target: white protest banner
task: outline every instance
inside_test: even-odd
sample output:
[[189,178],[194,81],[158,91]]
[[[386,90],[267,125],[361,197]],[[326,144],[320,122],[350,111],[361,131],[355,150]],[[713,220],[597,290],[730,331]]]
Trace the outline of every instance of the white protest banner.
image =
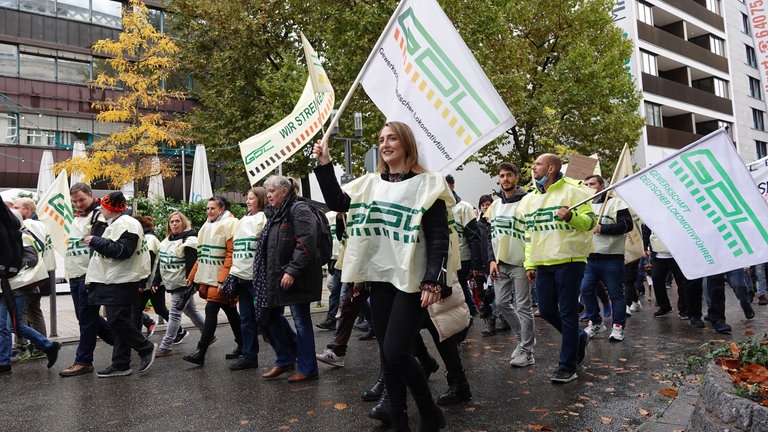
[[420,163],[431,170],[445,172],[455,169],[479,149],[516,124],[513,116],[450,21],[435,0],[404,0],[381,39],[382,43],[375,48],[363,69],[361,81],[367,94],[388,119],[404,122],[410,126],[417,139]]
[[710,134],[657,163],[614,185],[615,190],[667,246],[687,278],[693,279],[765,262],[765,252],[768,248],[768,206],[754,187],[753,181],[725,129],[721,129]]
[[38,211],[38,218],[46,227],[51,238],[53,247],[61,256],[65,256],[70,233],[70,227],[74,217],[67,179],[67,174],[66,170],[62,170],[57,177],[53,184],[39,201],[37,205]]
[[326,73],[323,68],[319,58],[302,33],[302,39],[308,65],[309,75],[301,96],[293,111],[286,117],[266,130],[245,140],[239,144],[242,157],[250,183],[254,185],[273,170],[279,164],[295,153],[309,141],[322,127],[331,114],[334,103],[334,93]]
[[747,164],[747,168],[752,176],[758,188],[758,190],[767,202],[768,200],[768,157],[765,157],[754,162]]

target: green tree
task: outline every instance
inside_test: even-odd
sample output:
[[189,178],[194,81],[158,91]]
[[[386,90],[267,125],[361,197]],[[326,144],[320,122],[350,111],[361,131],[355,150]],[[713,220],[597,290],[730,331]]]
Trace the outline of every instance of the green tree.
[[[475,155],[486,171],[492,174],[497,163],[506,159],[525,167],[539,154],[563,149],[588,155],[598,152],[603,170],[610,172],[624,144],[637,145],[642,121],[637,112],[640,99],[625,65],[631,54],[631,44],[611,22],[612,0],[548,0],[513,2],[493,0],[440,0],[440,3],[519,122],[511,136],[498,138]],[[213,160],[230,160],[243,190],[248,186],[236,143],[267,128],[291,111],[307,77],[297,33],[302,30],[322,58],[340,103],[359,71],[396,6],[396,2],[365,0],[284,0],[251,0],[213,3],[200,0],[171,0],[171,8],[176,15],[182,59],[199,81],[201,107],[190,119],[200,140],[215,147],[232,147],[212,155]],[[341,136],[351,136],[351,113],[357,111],[364,113],[366,135],[372,145],[384,118],[359,87],[342,118]],[[283,166],[286,173],[303,177],[315,165],[312,159],[298,155]],[[355,174],[362,172],[362,154],[369,145],[355,145]],[[342,154],[341,143],[332,143],[332,152],[338,159]]]
[[175,55],[179,50],[171,38],[155,29],[148,20],[148,9],[140,0],[131,0],[123,10],[123,30],[117,40],[108,39],[100,40],[93,47],[94,52],[106,56],[103,69],[89,85],[104,90],[116,90],[114,98],[108,97],[92,102],[92,107],[99,111],[96,120],[100,122],[120,124],[119,129],[94,144],[87,157],[68,160],[57,165],[56,171],[66,168],[69,172],[76,171],[82,173],[86,182],[99,178],[109,179],[111,185],[117,189],[130,182],[134,182],[134,190],[138,190],[137,181],[159,174],[166,178],[175,174],[173,167],[161,159],[160,164],[152,164],[152,156],[158,155],[158,145],[163,144],[174,146],[186,140],[185,135],[188,126],[186,122],[170,115],[164,109],[170,101],[184,99],[184,93],[164,89],[163,82],[176,69]]

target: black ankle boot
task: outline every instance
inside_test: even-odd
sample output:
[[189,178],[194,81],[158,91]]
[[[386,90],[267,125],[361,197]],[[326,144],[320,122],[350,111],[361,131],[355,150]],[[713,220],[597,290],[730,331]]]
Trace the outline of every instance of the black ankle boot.
[[441,409],[437,406],[432,398],[431,393],[425,397],[417,400],[416,401],[420,416],[420,426],[419,430],[422,432],[436,432],[442,429],[446,426],[446,419]]
[[384,423],[388,424],[392,422],[391,413],[391,408],[387,391],[384,390],[381,397],[379,401],[371,410],[368,415],[371,418],[379,420]]
[[382,374],[380,370],[376,383],[369,389],[364,392],[362,396],[362,400],[369,402],[378,401],[381,397],[385,387]]
[[207,346],[203,346],[202,343],[198,343],[198,347],[196,351],[190,354],[183,356],[183,360],[199,365],[204,365],[205,358],[205,354],[207,350]]
[[438,396],[437,400],[437,404],[443,406],[455,404],[470,400],[472,397],[469,384],[463,370],[453,374],[449,372],[447,379],[449,387],[447,392]]
[[242,357],[243,355],[242,351],[241,346],[239,343],[236,348],[231,352],[225,355],[225,359],[231,360],[232,359],[238,359]]

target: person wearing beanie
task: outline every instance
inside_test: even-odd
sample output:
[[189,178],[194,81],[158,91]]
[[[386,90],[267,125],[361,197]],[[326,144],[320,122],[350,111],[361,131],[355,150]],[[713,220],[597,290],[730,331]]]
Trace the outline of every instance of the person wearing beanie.
[[151,269],[149,252],[141,224],[134,218],[124,215],[126,208],[126,199],[120,191],[111,193],[101,200],[101,212],[106,219],[108,225],[102,236],[88,235],[83,241],[95,251],[87,268],[86,283],[89,287],[89,303],[104,306],[114,341],[111,365],[97,372],[99,378],[131,375],[131,349],[136,350],[140,357],[139,373],[148,370],[153,362],[157,346],[149,341],[136,327],[132,322],[132,306],[139,302],[139,288],[145,285]]

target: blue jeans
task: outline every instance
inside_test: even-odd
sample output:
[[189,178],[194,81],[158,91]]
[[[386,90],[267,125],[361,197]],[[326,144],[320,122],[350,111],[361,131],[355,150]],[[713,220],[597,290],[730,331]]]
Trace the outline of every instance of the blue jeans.
[[283,313],[285,307],[270,308],[267,326],[267,331],[276,355],[275,366],[286,366],[296,363],[296,372],[303,375],[312,376],[318,375],[318,367],[315,355],[315,343],[310,311],[310,303],[289,306],[297,332],[291,328]]
[[79,323],[80,337],[78,346],[76,351],[75,364],[87,366],[93,366],[93,354],[96,346],[97,336],[105,342],[110,345],[114,345],[114,339],[106,320],[99,315],[99,305],[88,305],[88,294],[86,290],[84,277],[70,280],[70,291],[72,298],[76,316]]
[[[29,296],[22,295],[14,298],[16,317],[16,324],[22,336],[32,342],[38,350],[44,351],[52,346],[52,342],[32,328],[25,324],[24,314]],[[12,345],[11,323],[11,317],[9,309],[4,299],[0,299],[0,365],[7,365],[11,363]]]
[[340,305],[341,291],[341,270],[335,268],[333,275],[330,276],[328,286],[330,294],[329,297],[328,309],[326,317],[326,320],[335,319]]
[[622,258],[612,259],[595,259],[589,258],[585,268],[580,290],[583,303],[591,321],[594,324],[602,323],[602,316],[595,292],[595,286],[598,281],[602,281],[606,288],[611,301],[612,319],[613,324],[619,324],[624,328],[626,321],[626,299],[623,288],[624,263]]
[[766,263],[755,266],[755,272],[757,280],[757,290],[759,296],[766,296],[766,284],[767,286],[766,277]]
[[238,278],[237,283],[239,290],[239,301],[240,323],[242,335],[242,351],[244,359],[251,362],[258,362],[259,343],[258,339],[259,335],[259,323],[255,318],[255,309],[254,305],[255,289],[251,280],[245,280]]
[[558,368],[567,372],[575,372],[577,367],[577,355],[580,341],[587,337],[585,332],[579,326],[578,305],[579,289],[586,264],[579,261],[548,266],[537,266],[536,271],[536,278],[535,285],[540,315],[561,333],[561,348]]

